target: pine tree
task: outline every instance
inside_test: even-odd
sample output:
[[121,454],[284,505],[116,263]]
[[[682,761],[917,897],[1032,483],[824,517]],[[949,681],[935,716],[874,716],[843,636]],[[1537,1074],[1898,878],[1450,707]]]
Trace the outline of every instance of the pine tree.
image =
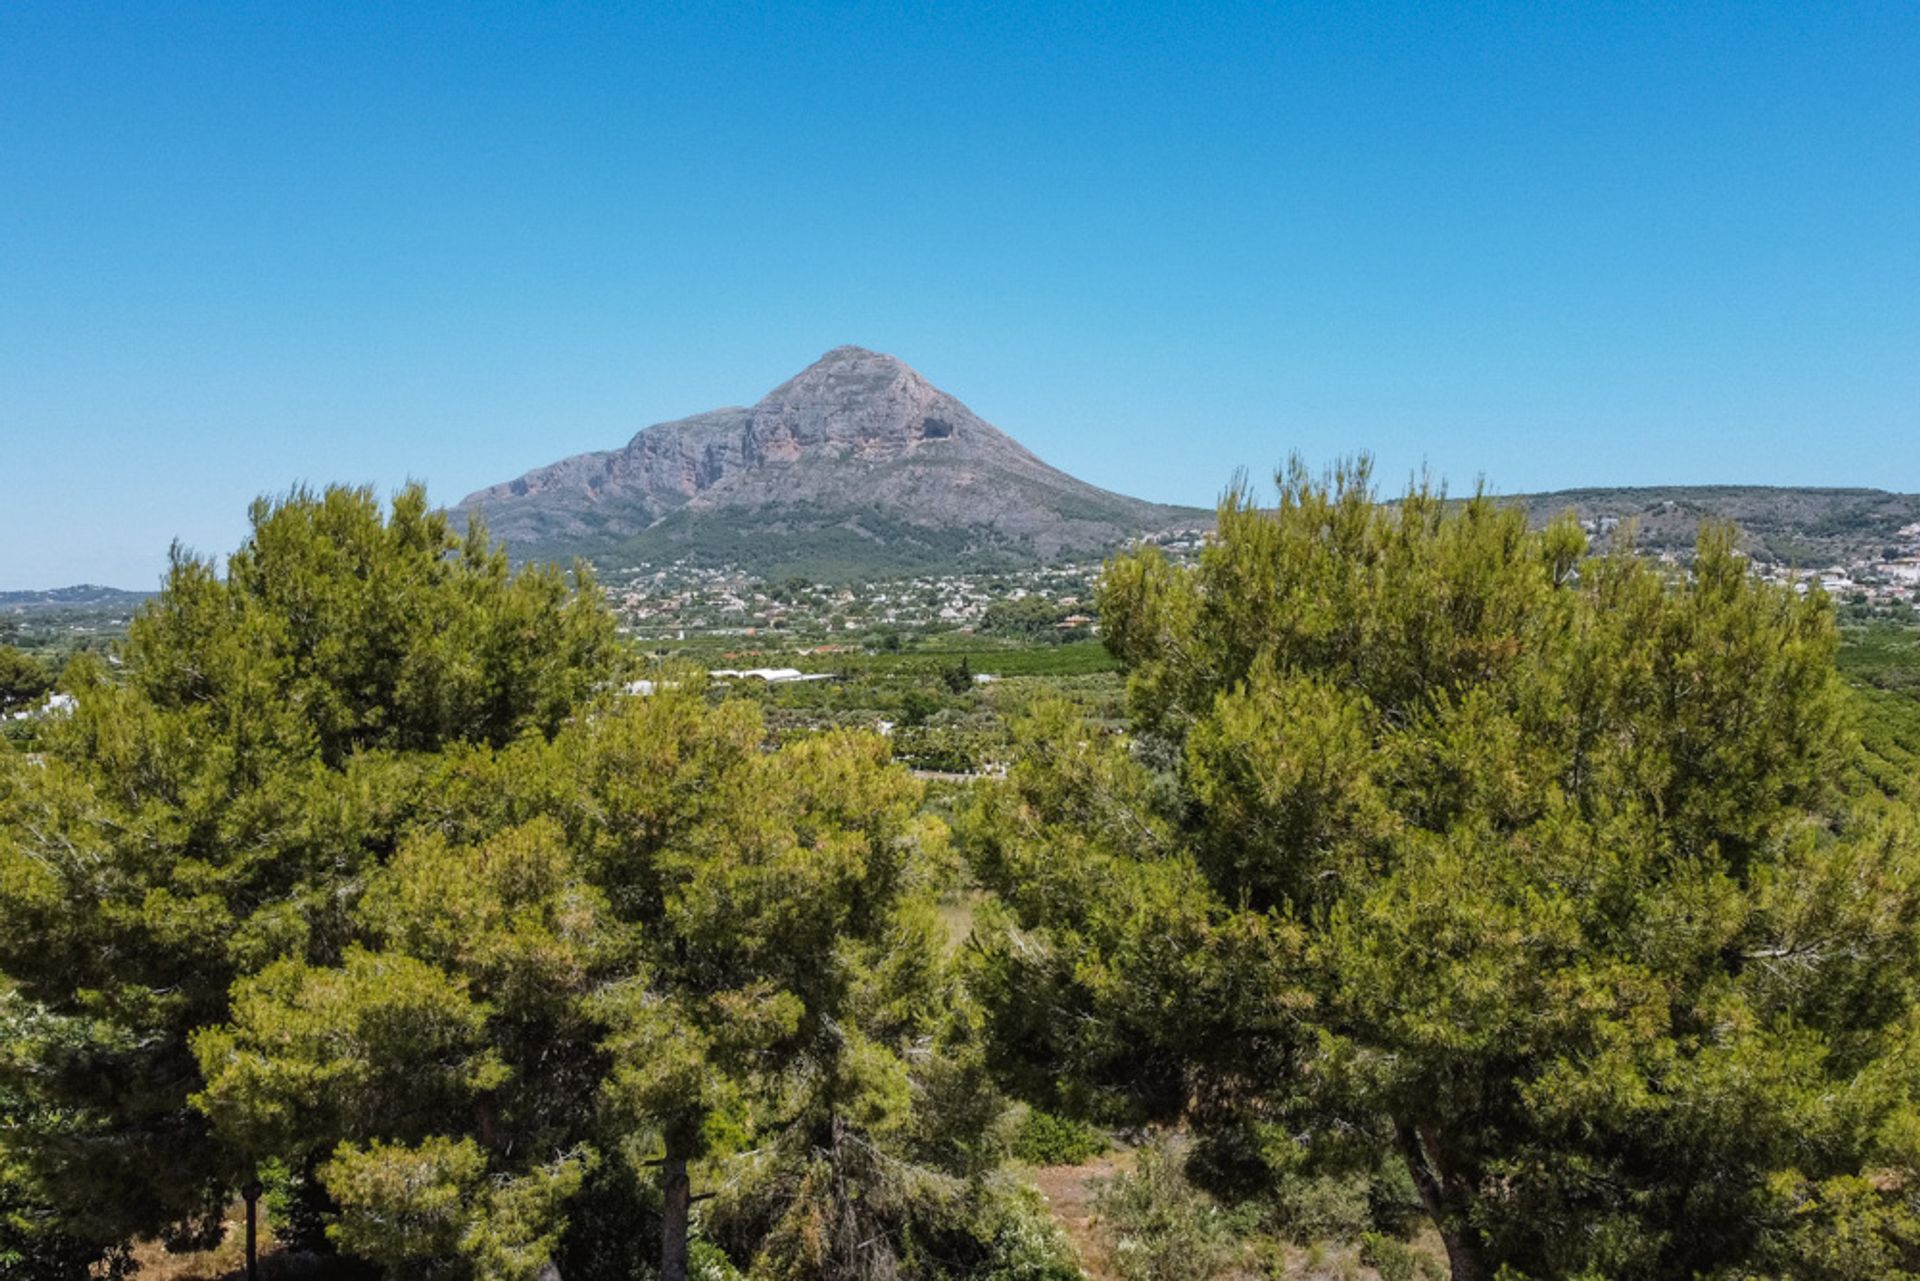
[[11,645],[0,645],[0,714],[6,714],[27,707],[45,696],[53,685],[53,674],[45,665],[31,655]]
[[964,1178],[996,1159],[980,1136],[999,1108],[982,1072],[964,1066],[965,1023],[931,897],[947,879],[943,826],[919,815],[920,789],[874,735],[828,734],[765,751],[766,730],[750,703],[709,704],[691,672],[656,680],[655,694],[578,718],[556,737],[450,756],[434,787],[441,809],[370,881],[351,913],[350,944],[338,963],[281,962],[238,984],[229,1022],[193,1040],[207,1084],[197,1101],[230,1143],[297,1161],[320,1157],[318,1176],[341,1209],[331,1232],[341,1247],[406,1275],[523,1279],[571,1253],[572,1217],[585,1179],[653,1185],[659,1197],[658,1275],[687,1276],[694,1203],[724,1171],[731,1193],[715,1214],[740,1262],[792,1277],[881,1273],[876,1258],[897,1259],[912,1224],[940,1220],[981,1256]]
[[1219,538],[1189,571],[1146,551],[1110,565],[1099,600],[1108,643],[1128,671],[1133,738],[1108,740],[1057,707],[1028,718],[1009,782],[969,819],[968,845],[1011,917],[980,963],[982,989],[1005,1033],[1002,1068],[1028,1087],[1086,1106],[1192,1119],[1210,1177],[1254,1184],[1281,1171],[1401,1158],[1445,1242],[1456,1278],[1920,1276],[1920,1148],[1915,1076],[1920,861],[1910,816],[1849,810],[1837,792],[1854,748],[1833,666],[1835,630],[1826,600],[1758,584],[1723,530],[1705,530],[1690,567],[1664,567],[1624,549],[1593,559],[1570,521],[1538,533],[1482,495],[1458,504],[1421,485],[1390,506],[1373,502],[1365,464],[1317,480],[1296,463],[1265,510],[1239,487],[1221,505]]
[[219,1210],[262,1152],[218,1140],[188,1100],[203,1084],[189,1043],[194,1031],[226,1021],[235,982],[283,979],[289,966],[343,963],[352,937],[350,910],[360,883],[390,858],[402,834],[437,804],[431,785],[440,753],[549,734],[618,670],[612,623],[590,578],[534,568],[515,573],[478,526],[461,539],[415,486],[397,495],[386,513],[368,490],[334,488],[254,505],[251,535],[225,568],[176,550],[163,592],[133,622],[119,673],[83,658],[66,675],[78,709],[45,727],[37,759],[0,756],[0,965],[25,1016],[0,1065],[0,1089],[19,1095],[32,1122],[5,1135],[6,1160],[25,1168],[70,1235],[98,1251],[143,1234],[190,1238],[217,1226]]

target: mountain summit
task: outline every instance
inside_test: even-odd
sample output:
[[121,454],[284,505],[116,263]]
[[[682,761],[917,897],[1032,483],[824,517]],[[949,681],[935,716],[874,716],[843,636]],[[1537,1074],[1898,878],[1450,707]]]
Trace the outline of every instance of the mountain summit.
[[621,449],[574,456],[466,497],[455,514],[480,513],[516,557],[541,559],[575,554],[612,564],[685,559],[703,564],[734,564],[766,573],[787,570],[831,578],[950,568],[987,568],[1107,552],[1134,535],[1207,521],[1211,514],[1133,499],[1088,485],[1049,466],[897,358],[855,346],[837,347],[748,408],[723,408],[642,429]]

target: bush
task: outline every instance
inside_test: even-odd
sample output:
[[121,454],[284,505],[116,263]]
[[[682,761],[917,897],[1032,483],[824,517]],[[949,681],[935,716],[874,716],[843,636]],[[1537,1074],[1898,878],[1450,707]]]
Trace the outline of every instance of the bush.
[[689,1243],[689,1271],[690,1281],[739,1281],[742,1275],[725,1253],[717,1244],[701,1236],[694,1236]]
[[[659,1253],[660,1196],[657,1182],[635,1178],[625,1159],[603,1160],[591,1171],[567,1210],[568,1224],[556,1262],[565,1281],[641,1281],[652,1276]],[[697,1238],[690,1246],[690,1270],[707,1270],[704,1242]]]
[[1101,1181],[1095,1201],[1111,1241],[1111,1261],[1126,1281],[1206,1281],[1225,1270],[1239,1252],[1240,1222],[1186,1179],[1180,1156],[1161,1141],[1140,1148],[1135,1169]]
[[1426,1216],[1405,1161],[1395,1157],[1387,1157],[1369,1178],[1367,1188],[1368,1210],[1371,1227],[1377,1231],[1402,1239],[1409,1237]]
[[1037,1109],[1028,1109],[1011,1141],[1011,1153],[1017,1159],[1032,1165],[1076,1165],[1109,1151],[1112,1145],[1105,1133],[1080,1121],[1062,1117]]
[[1276,1228],[1290,1239],[1300,1243],[1322,1240],[1353,1242],[1374,1227],[1370,1203],[1370,1180],[1364,1172],[1342,1175],[1297,1175],[1283,1178],[1278,1189],[1273,1217]]
[[1415,1252],[1404,1242],[1379,1233],[1368,1232],[1362,1238],[1362,1260],[1378,1272],[1382,1281],[1415,1281],[1417,1273]]
[[989,1254],[979,1274],[982,1281],[1085,1281],[1073,1248],[1033,1188],[1021,1187],[991,1194],[981,1218]]
[[54,684],[52,671],[37,658],[13,646],[0,646],[0,713],[6,713],[35,704],[46,696]]

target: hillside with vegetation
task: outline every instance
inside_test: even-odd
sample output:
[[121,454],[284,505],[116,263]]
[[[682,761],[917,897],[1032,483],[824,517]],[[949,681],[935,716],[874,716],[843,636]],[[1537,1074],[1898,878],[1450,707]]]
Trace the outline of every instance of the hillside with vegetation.
[[1639,546],[1652,551],[1690,553],[1703,522],[1731,522],[1740,529],[1739,548],[1757,559],[1812,571],[1835,565],[1877,562],[1896,555],[1912,555],[1920,516],[1920,495],[1867,488],[1842,488],[1696,485],[1574,489],[1516,496],[1508,500],[1525,508],[1537,526],[1570,512],[1608,537],[1620,526],[1631,523]]

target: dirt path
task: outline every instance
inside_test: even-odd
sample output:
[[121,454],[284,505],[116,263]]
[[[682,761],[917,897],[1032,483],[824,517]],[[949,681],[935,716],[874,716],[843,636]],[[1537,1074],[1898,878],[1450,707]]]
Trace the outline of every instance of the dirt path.
[[1038,1167],[1031,1172],[1032,1181],[1045,1198],[1050,1211],[1074,1245],[1083,1268],[1092,1281],[1120,1281],[1108,1260],[1104,1243],[1096,1227],[1095,1182],[1129,1168],[1132,1162],[1132,1152],[1122,1151],[1107,1154],[1080,1165]]

